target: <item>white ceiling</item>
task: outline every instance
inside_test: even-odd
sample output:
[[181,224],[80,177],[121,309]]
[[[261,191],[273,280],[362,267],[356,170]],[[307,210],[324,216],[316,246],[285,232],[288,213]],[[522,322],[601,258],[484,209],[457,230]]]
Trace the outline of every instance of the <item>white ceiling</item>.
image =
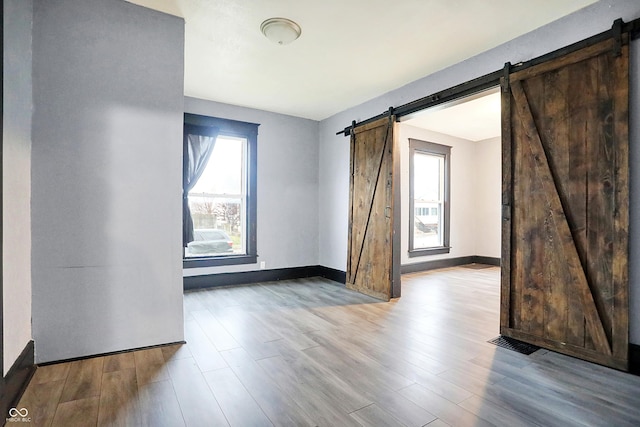
[[406,117],[402,122],[409,125],[422,128],[472,141],[479,141],[501,136],[501,102],[499,88],[452,103],[435,107],[415,113],[410,117]]
[[[252,1],[230,0],[127,0],[134,3],[185,18],[185,95],[318,120],[323,119],[503,43],[592,3],[597,0],[395,0],[268,0]],[[302,35],[297,41],[285,46],[274,44],[261,35],[260,24],[270,17],[284,17],[296,21],[302,28]]]

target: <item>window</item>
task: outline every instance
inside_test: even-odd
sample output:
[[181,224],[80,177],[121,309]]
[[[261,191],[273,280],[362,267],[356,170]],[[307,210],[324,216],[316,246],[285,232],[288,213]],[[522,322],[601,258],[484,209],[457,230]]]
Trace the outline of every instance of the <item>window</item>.
[[409,139],[410,147],[410,212],[414,214],[410,216],[409,257],[449,253],[449,211],[450,147],[420,140]]
[[184,268],[254,263],[257,259],[256,246],[256,206],[257,124],[247,123],[185,113],[184,140],[184,156],[183,191],[187,196],[183,203]]

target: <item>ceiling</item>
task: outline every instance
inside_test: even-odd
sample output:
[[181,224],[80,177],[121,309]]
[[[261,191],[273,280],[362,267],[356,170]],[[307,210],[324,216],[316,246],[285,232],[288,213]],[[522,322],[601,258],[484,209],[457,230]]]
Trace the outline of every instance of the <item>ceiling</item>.
[[[185,95],[318,120],[323,119],[494,47],[595,2],[597,0],[489,0],[400,0],[393,2],[386,0],[275,0],[248,1],[233,0],[126,0],[133,3],[185,18]],[[283,17],[295,20],[302,28],[302,35],[296,42],[283,46],[272,43],[260,33],[260,23],[271,17]]]
[[476,95],[443,105],[424,110],[404,118],[402,123],[461,138],[475,142],[501,136],[501,101],[499,89],[497,88]]

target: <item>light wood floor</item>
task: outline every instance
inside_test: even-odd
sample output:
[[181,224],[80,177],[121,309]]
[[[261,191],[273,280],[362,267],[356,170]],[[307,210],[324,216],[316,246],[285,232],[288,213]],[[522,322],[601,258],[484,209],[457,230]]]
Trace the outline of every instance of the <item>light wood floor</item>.
[[186,345],[159,348],[42,367],[38,369],[18,408],[27,407],[33,425],[66,427],[104,425],[193,426],[359,426],[530,426],[609,426],[640,425],[640,378],[543,350],[527,357],[485,342],[498,335],[499,269],[464,267],[403,276],[403,297],[386,304],[350,291],[331,281],[315,278],[191,292],[184,295]]

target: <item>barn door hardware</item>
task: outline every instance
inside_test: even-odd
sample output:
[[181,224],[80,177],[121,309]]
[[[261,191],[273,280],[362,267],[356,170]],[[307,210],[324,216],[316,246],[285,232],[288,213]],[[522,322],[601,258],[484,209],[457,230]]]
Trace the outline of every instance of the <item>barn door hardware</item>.
[[510,81],[511,63],[507,61],[504,65],[503,70],[503,74],[501,79],[501,83],[502,91],[508,94],[510,86]]
[[621,55],[622,43],[622,38],[623,20],[619,18],[615,20],[612,26],[612,33],[614,40],[614,46],[613,53],[614,57],[618,57]]

